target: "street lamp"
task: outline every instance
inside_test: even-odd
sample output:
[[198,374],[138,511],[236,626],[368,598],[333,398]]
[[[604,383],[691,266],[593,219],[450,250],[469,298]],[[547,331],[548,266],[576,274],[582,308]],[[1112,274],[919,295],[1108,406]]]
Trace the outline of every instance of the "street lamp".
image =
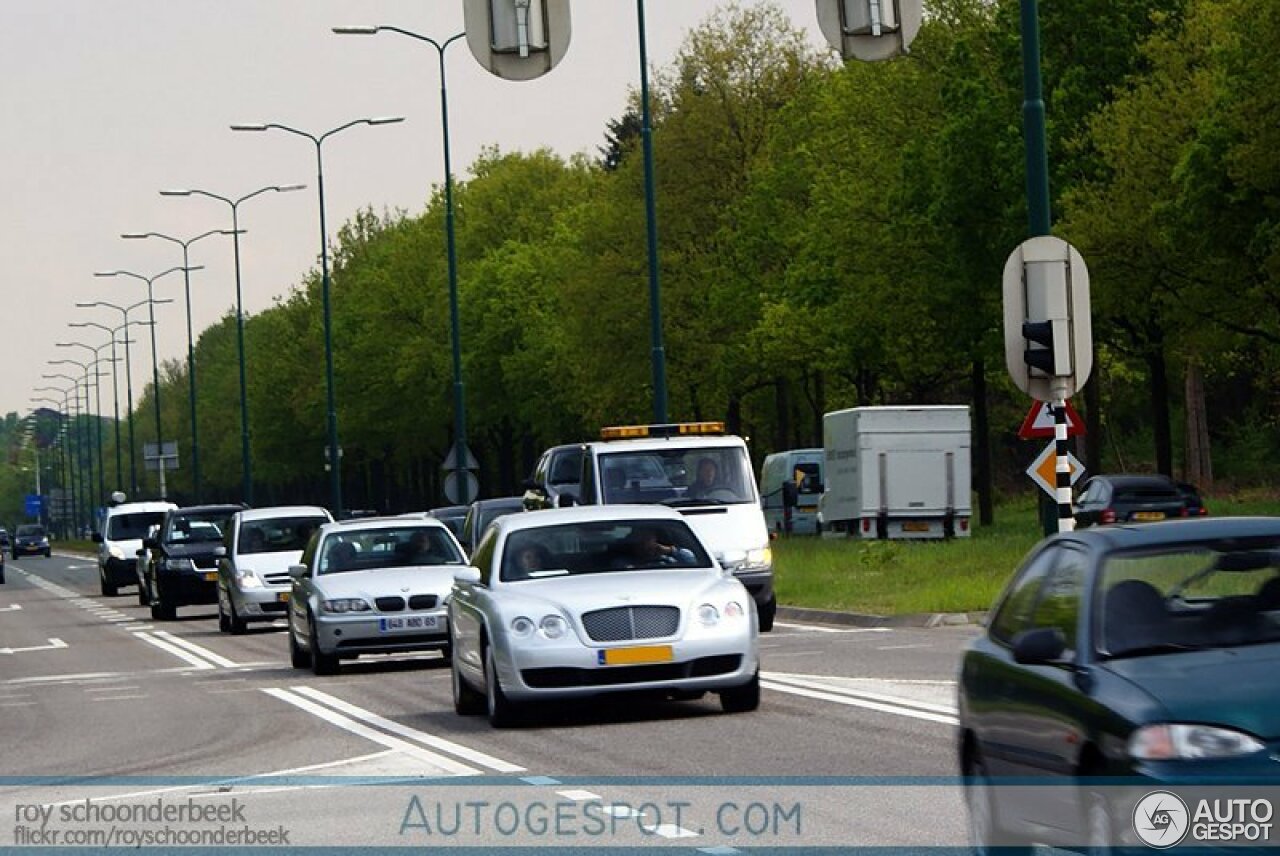
[[[122,482],[123,478],[122,449],[119,413],[117,359],[115,345],[117,344],[116,335],[123,330],[125,338],[123,341],[127,349],[129,343],[127,327],[127,322],[116,328],[94,322],[69,322],[68,326],[75,328],[95,328],[108,332],[111,349],[113,414],[114,419],[116,467],[115,471],[116,479],[115,489],[120,492],[123,488]],[[88,348],[87,344],[81,346]]]
[[445,53],[450,45],[466,36],[465,31],[454,35],[441,43],[430,37],[393,26],[380,25],[376,26],[348,26],[334,27],[332,32],[342,35],[373,35],[383,31],[396,33],[431,45],[437,53],[440,81],[444,168],[445,178],[445,217],[453,374],[454,404],[454,448],[455,482],[458,492],[456,503],[462,505],[470,503],[467,456],[465,399],[461,365],[460,327],[451,161]]
[[210,236],[232,234],[226,230],[210,230],[185,241],[168,235],[156,232],[134,233],[125,233],[120,236],[125,239],[136,239],[157,238],[177,244],[182,248],[188,346],[189,401],[192,443],[192,479],[194,499],[197,504],[200,502],[201,484],[197,414],[197,392],[191,305],[190,279],[189,246],[197,241]]
[[637,0],[638,35],[640,60],[642,120],[641,134],[645,181],[645,196],[650,303],[651,339],[651,368],[654,390],[653,412],[655,421],[661,424],[668,422],[668,404],[660,288],[657,239],[657,222],[653,146],[648,77],[647,45],[644,0]]
[[[163,447],[157,350],[154,311],[155,299],[153,295],[153,282],[163,276],[185,269],[181,267],[173,267],[149,277],[123,270],[94,272],[94,277],[108,277],[125,276],[145,282],[147,286],[147,301],[151,331],[151,347],[153,359],[153,376],[155,420],[157,449],[161,456],[160,465],[160,480],[163,484]],[[162,491],[161,499],[165,498]]]
[[[61,442],[66,430],[67,402],[65,391],[55,387],[35,387],[33,391],[44,391],[60,393],[63,397],[61,402],[47,396],[37,396],[31,398],[32,403],[48,403],[57,408],[61,408],[58,412],[59,417],[58,438],[55,442],[59,449],[59,479],[61,486],[61,493],[63,500],[58,517],[65,528],[68,496],[67,486],[72,484],[66,446],[66,442]],[[75,515],[74,506],[74,490],[70,493],[71,513],[73,520]]]
[[[128,328],[130,324],[154,327],[154,321],[129,321],[129,312],[141,306],[153,303],[171,303],[173,299],[145,299],[125,307],[105,301],[79,302],[75,304],[78,308],[87,308],[102,307],[114,309],[122,314],[123,323],[122,327],[126,332],[124,337],[127,396],[127,408],[130,468],[130,496],[136,496],[138,489],[138,483],[136,465],[131,374],[130,344],[132,340],[128,338]],[[85,325],[102,326],[87,321]],[[70,326],[82,326],[74,323]],[[119,444],[117,439],[117,449]]]
[[314,144],[316,153],[322,266],[322,303],[326,376],[328,455],[330,468],[331,503],[335,517],[340,517],[342,513],[340,454],[338,439],[332,347],[330,287],[328,261],[323,180],[322,145],[326,139],[356,125],[375,126],[403,122],[405,117],[379,117],[353,120],[317,136],[286,125],[276,123],[254,124],[234,124],[230,126],[232,131],[261,132],[276,129],[307,139]]
[[305,184],[286,185],[262,187],[235,200],[203,190],[195,189],[160,190],[161,196],[203,196],[224,202],[230,206],[232,214],[232,229],[235,267],[240,404],[241,408],[242,500],[249,505],[253,504],[250,437],[247,397],[245,344],[244,333],[244,316],[241,287],[241,276],[238,213],[239,204],[268,191],[289,192],[305,189]]
[[[105,488],[105,469],[103,457],[102,416],[99,377],[99,373],[95,371],[94,385],[95,407],[97,411],[96,426],[96,431],[98,466],[98,487],[99,497],[105,500],[107,494]],[[94,360],[89,363],[89,367],[95,367],[101,362],[111,362],[114,377],[116,359],[114,355],[109,359],[101,356],[100,352],[107,347],[111,347],[114,353],[114,338],[109,342],[95,348],[79,342],[57,342],[56,347],[78,347],[90,351],[94,356]]]
[[[67,434],[69,461],[68,472],[72,493],[72,506],[73,528],[79,528],[79,512],[84,508],[83,493],[84,466],[80,448],[80,432],[75,429],[80,420],[79,379],[64,373],[46,373],[41,376],[45,379],[63,379],[71,382],[72,386],[66,390],[61,390],[51,387],[43,387],[39,389],[61,392],[64,396],[64,411],[70,423],[67,427]],[[71,399],[65,398],[71,393]]]
[[[102,375],[97,368],[100,360],[95,359],[86,363],[70,359],[48,360],[50,366],[69,365],[80,367],[84,373],[83,383],[84,387],[85,403],[84,413],[90,417],[89,431],[85,441],[88,460],[88,468],[85,495],[90,499],[94,494],[94,455],[93,446],[95,442],[94,422],[98,423],[96,434],[98,466],[101,467],[102,456],[101,452],[100,393],[97,398],[98,404],[96,417],[90,394],[90,375],[92,370],[94,390],[99,388],[98,380]],[[99,498],[105,500],[104,482],[99,470],[98,481],[100,489]],[[94,505],[87,503],[86,512]]]

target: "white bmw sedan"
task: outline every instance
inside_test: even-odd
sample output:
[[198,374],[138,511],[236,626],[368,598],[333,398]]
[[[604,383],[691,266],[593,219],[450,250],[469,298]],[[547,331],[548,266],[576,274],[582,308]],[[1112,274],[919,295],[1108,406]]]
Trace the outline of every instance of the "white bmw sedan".
[[340,660],[368,654],[437,649],[449,658],[446,605],[456,571],[466,565],[462,551],[453,535],[441,521],[421,515],[413,517],[359,519],[327,524],[318,530],[303,552],[301,563],[288,568],[293,584],[289,601],[289,648],[294,668],[312,667],[317,675],[336,672]]
[[646,691],[687,698],[716,691],[726,712],[754,711],[760,700],[755,604],[743,585],[719,567],[679,512],[659,506],[579,506],[506,516],[493,523],[479,544],[470,567],[458,570],[448,608],[453,657],[451,669],[455,709],[459,714],[486,713],[498,728],[518,721],[523,703],[627,691]]

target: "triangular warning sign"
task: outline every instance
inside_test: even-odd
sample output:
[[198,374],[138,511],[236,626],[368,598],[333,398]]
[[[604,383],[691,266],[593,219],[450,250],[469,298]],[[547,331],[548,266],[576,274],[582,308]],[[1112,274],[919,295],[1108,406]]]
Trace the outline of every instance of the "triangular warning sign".
[[[1054,438],[1054,420],[1051,406],[1046,402],[1034,402],[1018,431],[1018,436],[1023,439]],[[1083,420],[1068,400],[1066,404],[1067,436],[1082,436],[1085,432]]]

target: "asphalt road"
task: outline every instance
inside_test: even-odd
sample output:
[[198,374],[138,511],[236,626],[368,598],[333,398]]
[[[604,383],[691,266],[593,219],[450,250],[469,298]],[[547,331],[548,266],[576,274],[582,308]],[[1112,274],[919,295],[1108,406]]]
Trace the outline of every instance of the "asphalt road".
[[[56,556],[11,561],[0,597],[0,848],[36,844],[116,845],[194,843],[138,837],[186,834],[286,835],[291,845],[625,847],[725,854],[746,848],[963,845],[968,829],[955,776],[954,680],[959,654],[974,628],[900,629],[834,628],[784,623],[762,638],[763,700],[757,713],[725,716],[713,695],[696,702],[663,703],[621,698],[544,711],[527,727],[495,732],[482,717],[459,717],[452,711],[448,671],[437,654],[361,658],[327,679],[290,668],[284,630],[264,625],[241,637],[218,633],[215,607],[180,608],[177,622],[153,622],[130,588],[114,599],[100,596],[93,559]],[[209,814],[153,820],[157,805]]]

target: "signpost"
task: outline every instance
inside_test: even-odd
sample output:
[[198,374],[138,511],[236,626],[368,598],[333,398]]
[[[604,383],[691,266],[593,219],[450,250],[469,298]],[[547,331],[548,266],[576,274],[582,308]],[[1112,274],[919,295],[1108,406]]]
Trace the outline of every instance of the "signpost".
[[44,498],[38,494],[29,494],[25,496],[24,504],[24,508],[26,516],[39,520],[43,520]]
[[171,441],[160,443],[144,443],[144,463],[146,470],[158,472],[159,476],[159,493],[162,500],[167,498],[166,481],[165,475],[167,471],[179,469],[179,459],[177,442]]
[[[1027,475],[1051,498],[1056,497],[1057,485],[1057,464],[1056,447],[1055,443],[1049,443],[1026,470]],[[1069,451],[1066,456],[1068,463],[1069,484],[1074,486],[1082,476],[1085,469],[1081,462]]]
[[444,492],[449,502],[455,504],[465,504],[478,498],[479,487],[477,478],[473,471],[479,468],[478,462],[468,446],[463,446],[465,458],[463,467],[458,465],[457,445],[451,447],[441,467],[447,473],[444,484]]
[[[1024,440],[1053,438],[1055,434],[1055,418],[1052,407],[1047,402],[1033,402],[1018,432],[1018,437]],[[1065,404],[1068,438],[1085,435],[1084,421],[1068,400]]]

